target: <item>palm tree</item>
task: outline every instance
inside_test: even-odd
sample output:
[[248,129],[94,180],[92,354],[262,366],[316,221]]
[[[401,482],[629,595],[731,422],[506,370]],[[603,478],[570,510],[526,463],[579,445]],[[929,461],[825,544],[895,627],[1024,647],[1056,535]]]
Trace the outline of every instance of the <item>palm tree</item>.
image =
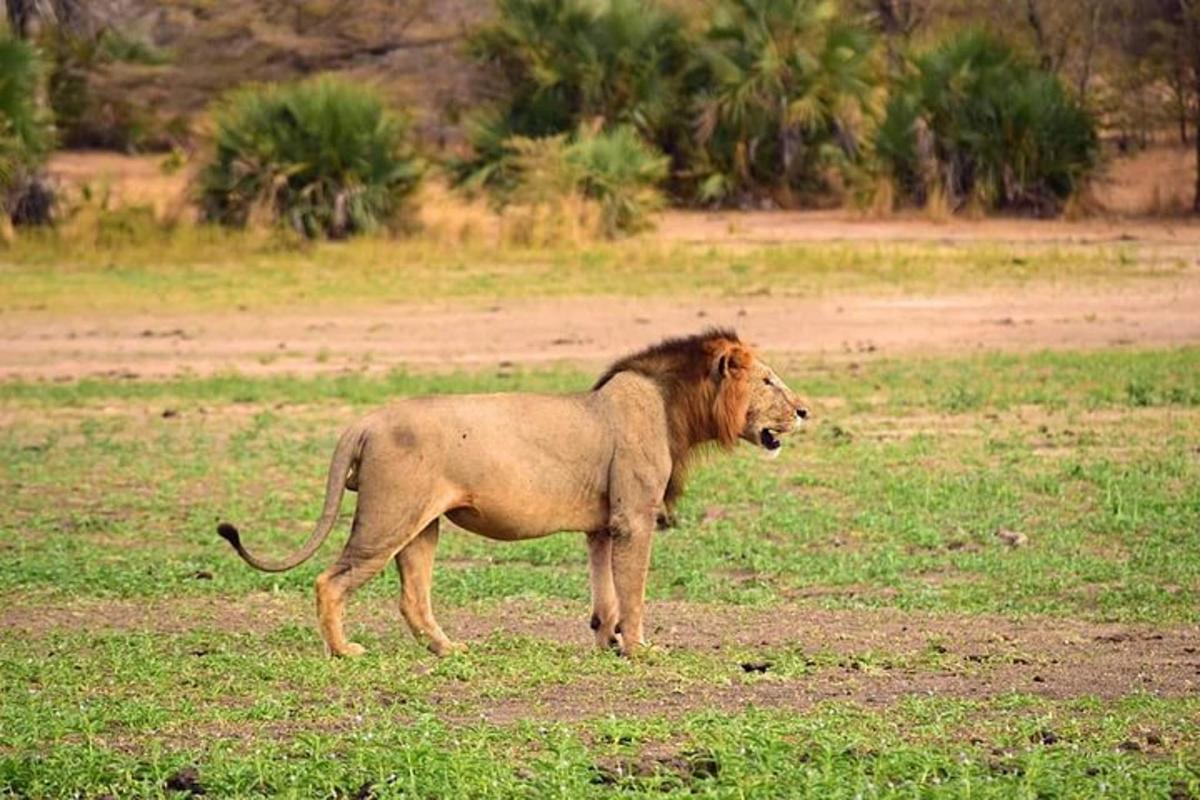
[[472,122],[471,138],[477,157],[458,166],[460,177],[494,176],[502,142],[510,136],[539,137],[575,132],[582,124],[607,129],[624,124],[632,125],[641,135],[667,151],[686,129],[678,123],[682,115],[682,78],[688,62],[688,46],[681,17],[651,0],[499,0],[494,21],[476,31],[469,40],[469,51],[497,83],[495,109]]
[[28,43],[0,34],[0,212],[11,212],[23,193],[28,189],[53,141],[53,129],[49,117],[38,105],[36,96],[39,84],[39,66],[36,50]]
[[773,185],[786,191],[803,180],[812,178],[823,145],[833,143],[846,157],[856,157],[865,117],[874,111],[875,68],[871,38],[864,29],[838,19],[838,4],[832,0],[718,0],[700,54],[703,74],[698,104],[697,141],[707,151],[716,170],[702,193],[720,194],[733,186]]

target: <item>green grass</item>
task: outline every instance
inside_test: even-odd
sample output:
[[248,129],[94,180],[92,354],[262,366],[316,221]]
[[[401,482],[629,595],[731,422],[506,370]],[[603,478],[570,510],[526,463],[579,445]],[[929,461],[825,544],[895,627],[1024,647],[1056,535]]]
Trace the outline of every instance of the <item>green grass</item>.
[[1127,243],[1106,246],[1058,244],[840,242],[751,247],[642,240],[566,247],[556,250],[488,246],[480,242],[447,244],[422,238],[396,241],[378,238],[300,246],[254,236],[186,226],[171,233],[148,234],[136,225],[130,232],[110,220],[93,239],[65,242],[53,234],[30,233],[0,254],[0,311],[172,311],[360,305],[450,298],[494,303],[495,299],[590,295],[665,296],[700,293],[712,296],[808,296],[841,291],[948,291],[1082,278],[1120,279],[1174,275],[1187,266],[1185,260]]
[[[831,698],[806,707],[764,703],[772,687],[817,687],[837,676],[1005,674],[1005,662],[973,663],[951,642],[918,648],[799,650],[793,640],[672,649],[632,664],[587,647],[585,552],[579,536],[561,535],[522,544],[498,544],[455,531],[442,536],[434,599],[443,617],[485,619],[503,613],[578,619],[577,640],[482,632],[467,655],[437,662],[412,644],[395,615],[396,577],[387,573],[364,587],[347,623],[370,653],[359,662],[327,661],[308,618],[312,581],[344,539],[344,525],[309,564],[282,576],[257,574],[238,562],[212,531],[217,517],[237,521],[250,545],[276,554],[296,547],[317,515],[328,457],[340,428],[372,405],[413,392],[585,389],[590,375],[559,369],[527,373],[251,379],[234,375],[159,382],[0,383],[0,488],[6,499],[0,522],[0,593],[8,608],[0,649],[0,796],[161,796],[178,770],[192,766],[209,796],[350,796],[366,785],[379,797],[578,797],[672,793],[719,797],[1200,797],[1200,700],[1139,692],[1106,702],[1082,693],[1055,700],[1003,685],[984,698],[904,695],[880,708]],[[747,448],[705,460],[681,505],[679,527],[658,535],[648,595],[726,614],[826,607],[869,616],[882,607],[923,619],[1035,618],[1047,626],[1093,620],[1171,626],[1200,624],[1200,348],[790,365],[784,377],[809,396],[819,417],[772,462]],[[753,703],[705,709],[705,693],[744,691]],[[613,705],[579,714],[561,698],[577,695]],[[1029,545],[1011,549],[994,536],[1001,527],[1027,534]],[[768,675],[747,675],[737,664],[745,659],[770,661]],[[650,625],[687,626],[650,609]]]

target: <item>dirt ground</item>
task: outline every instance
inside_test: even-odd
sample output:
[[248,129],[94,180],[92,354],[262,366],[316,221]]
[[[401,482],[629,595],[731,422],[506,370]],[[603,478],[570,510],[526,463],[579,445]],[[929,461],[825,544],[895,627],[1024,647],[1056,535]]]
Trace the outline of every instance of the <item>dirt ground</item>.
[[[648,635],[654,646],[670,651],[695,651],[727,662],[729,680],[694,684],[672,679],[651,683],[638,679],[638,715],[680,715],[700,709],[740,710],[750,706],[804,709],[829,699],[850,700],[870,707],[928,694],[974,699],[998,697],[1016,690],[1048,699],[1066,699],[1085,695],[1103,699],[1119,698],[1139,690],[1166,697],[1185,697],[1200,688],[1200,651],[1195,627],[1156,627],[1046,618],[1014,620],[984,615],[935,615],[888,610],[832,610],[788,605],[764,610],[660,601],[650,605]],[[264,594],[246,596],[234,604],[222,598],[9,605],[0,614],[0,630],[39,636],[78,629],[148,631],[171,634],[207,627],[263,635],[282,625],[311,625],[308,602]],[[504,723],[519,719],[578,720],[628,712],[621,687],[583,682],[548,686],[538,694],[505,699],[473,698],[466,687],[433,699],[450,717]],[[531,637],[574,646],[590,643],[585,608],[568,602],[512,600],[486,613],[464,609],[447,612],[442,621],[453,636],[482,647],[490,635]],[[384,635],[385,647],[416,650],[389,602],[376,600],[354,603],[351,623]],[[798,677],[775,676],[773,654],[794,653],[811,665]],[[421,658],[414,669],[429,669],[427,659]]]
[[[1038,243],[1075,245],[1128,242],[1185,267],[1170,277],[1102,283],[1086,289],[1044,283],[971,293],[894,296],[848,295],[813,298],[753,297],[726,299],[577,298],[446,305],[381,306],[339,311],[132,315],[13,313],[0,317],[0,379],[155,378],[234,371],[244,374],[325,374],[346,371],[380,372],[400,366],[415,369],[482,369],[569,362],[590,367],[663,337],[717,325],[733,327],[766,352],[823,357],[960,352],[976,350],[1082,349],[1128,345],[1167,346],[1200,341],[1200,220],[1177,217],[1125,217],[1107,214],[1072,222],[1001,218],[936,223],[914,213],[874,220],[846,211],[673,213],[663,215],[655,237],[674,242],[729,246],[813,241]],[[51,171],[67,184],[100,183],[116,203],[169,206],[187,183],[186,170],[164,175],[157,158],[61,152],[51,162]],[[1104,202],[1120,210],[1136,210],[1169,177],[1184,174],[1188,151],[1159,148],[1114,164],[1098,188]]]
[[766,352],[829,358],[972,351],[977,350],[1083,349],[1129,345],[1170,346],[1200,341],[1200,270],[1190,270],[1179,277],[1085,291],[1045,286],[967,294],[924,296],[838,296],[815,299],[763,298],[692,300],[591,298],[505,302],[494,306],[384,306],[351,312],[174,314],[109,317],[97,315],[59,317],[13,313],[0,320],[0,378],[69,380],[89,376],[154,378],[235,370],[243,374],[326,374],[349,370],[375,372],[402,366],[419,369],[481,369],[569,362],[589,367],[656,340],[714,325],[731,326]]

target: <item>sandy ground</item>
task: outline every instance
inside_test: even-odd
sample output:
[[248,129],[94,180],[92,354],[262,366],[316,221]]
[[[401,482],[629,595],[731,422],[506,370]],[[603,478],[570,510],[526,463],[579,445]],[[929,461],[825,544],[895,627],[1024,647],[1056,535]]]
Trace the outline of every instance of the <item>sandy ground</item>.
[[1172,346],[1200,341],[1200,272],[1191,270],[1176,277],[1085,291],[1044,286],[966,294],[926,296],[839,296],[816,299],[759,298],[699,300],[593,298],[507,302],[491,307],[465,306],[379,307],[347,312],[290,314],[235,313],[105,317],[97,315],[59,317],[13,314],[0,319],[0,378],[70,379],[91,376],[142,378],[235,371],[245,374],[322,374],[349,370],[375,372],[402,366],[413,369],[478,369],[563,362],[592,366],[667,336],[692,332],[713,325],[731,326],[766,352],[811,357],[863,357],[984,350],[1083,349],[1118,346]]
[[702,244],[731,244],[764,245],[795,242],[906,242],[1086,245],[1127,242],[1149,248],[1156,257],[1200,253],[1200,218],[1192,216],[1132,217],[1109,214],[1073,221],[1059,219],[1047,220],[1000,216],[975,220],[958,218],[942,222],[934,221],[917,212],[902,212],[883,218],[874,218],[846,210],[808,211],[726,211],[714,212],[674,211],[662,214],[655,235],[666,240]]
[[[303,375],[394,369],[476,369],[568,362],[591,366],[669,335],[687,334],[711,325],[733,326],[765,351],[815,357],[932,354],[980,350],[1081,349],[1118,346],[1170,346],[1200,341],[1200,218],[1099,216],[1076,222],[997,218],[936,223],[914,213],[874,221],[848,211],[782,212],[670,212],[662,218],[656,237],[670,241],[729,246],[808,241],[887,242],[994,242],[1000,245],[1137,243],[1139,251],[1186,267],[1173,277],[1111,282],[1095,287],[1037,284],[1015,289],[987,289],[974,293],[895,296],[851,295],[810,298],[658,299],[586,298],[420,306],[379,306],[328,312],[242,312],[119,316],[15,313],[0,317],[0,378],[65,380],[91,376],[150,378],[232,371],[250,375],[290,373]],[[50,168],[67,184],[99,179],[122,203],[163,204],[186,183],[185,171],[165,176],[155,158],[67,153],[56,155]],[[1112,166],[1103,188],[1118,207],[1132,209],[1169,177],[1187,174],[1189,152],[1161,147]]]

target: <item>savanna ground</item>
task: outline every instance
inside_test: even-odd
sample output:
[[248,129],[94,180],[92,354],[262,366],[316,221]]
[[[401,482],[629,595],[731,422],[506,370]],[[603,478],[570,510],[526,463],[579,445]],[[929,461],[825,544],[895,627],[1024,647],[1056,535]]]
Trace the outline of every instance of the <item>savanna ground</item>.
[[[4,512],[0,517],[0,793],[21,796],[477,796],[584,797],[614,792],[722,796],[1200,797],[1200,227],[1174,222],[868,222],[836,216],[669,216],[658,235],[631,242],[531,250],[480,243],[366,241],[293,250],[269,241],[184,231],[145,245],[114,231],[73,250],[35,236],[0,252],[0,442]],[[649,592],[650,655],[634,663],[590,648],[585,549],[578,534],[500,545],[452,529],[443,533],[434,600],[450,636],[470,642],[470,652],[439,661],[417,647],[398,618],[396,575],[379,576],[351,604],[347,624],[369,653],[356,661],[327,661],[313,625],[312,581],[344,540],[344,523],[312,562],[272,577],[246,569],[213,533],[218,517],[239,522],[250,545],[276,554],[294,548],[317,516],[328,457],[341,427],[368,408],[404,393],[586,389],[600,362],[666,335],[736,324],[811,401],[817,417],[773,462],[746,448],[705,460],[679,509],[678,525],[657,535]]]

